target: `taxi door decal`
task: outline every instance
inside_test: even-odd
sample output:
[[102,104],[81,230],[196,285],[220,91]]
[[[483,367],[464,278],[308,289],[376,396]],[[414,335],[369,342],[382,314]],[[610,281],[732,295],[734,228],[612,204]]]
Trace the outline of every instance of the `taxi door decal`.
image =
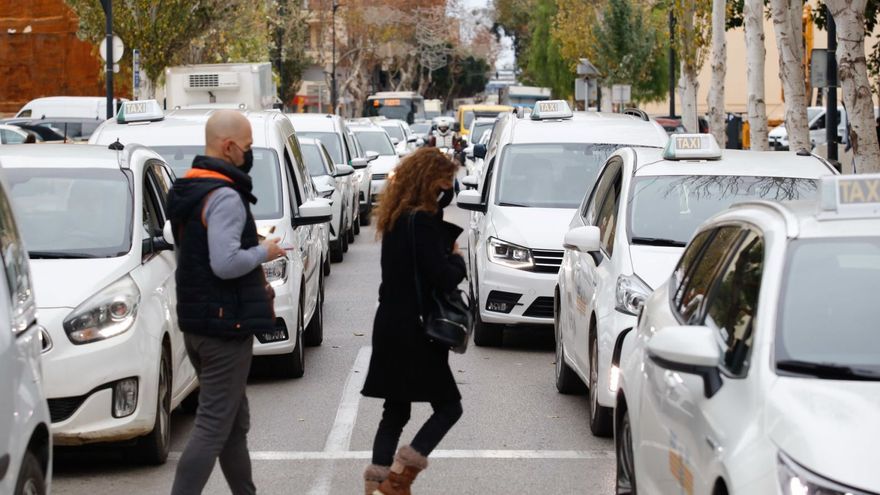
[[668,460],[670,472],[681,488],[681,493],[688,495],[693,495],[693,485],[694,483],[692,471],[688,468],[688,462],[686,458],[686,453],[681,450],[683,446],[678,441],[674,433],[672,433],[670,439],[670,444]]

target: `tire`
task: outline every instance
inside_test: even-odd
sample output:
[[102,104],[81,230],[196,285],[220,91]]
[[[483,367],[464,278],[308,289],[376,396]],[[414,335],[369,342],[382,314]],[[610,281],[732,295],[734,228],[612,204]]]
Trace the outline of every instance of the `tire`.
[[479,313],[479,309],[476,309],[476,314],[474,320],[474,344],[481,347],[500,347],[503,342],[503,334],[504,326],[500,325],[483,322]]
[[589,414],[590,428],[593,435],[599,437],[610,437],[612,434],[612,415],[613,409],[602,406],[598,403],[598,394],[600,385],[598,381],[598,363],[597,340],[594,332],[590,339],[590,362],[589,383],[588,387],[589,391]]
[[353,244],[356,240],[354,231],[354,227],[353,226],[348,229],[346,233],[347,236],[347,240],[349,244]]
[[349,249],[348,234],[347,232],[340,232],[339,236],[337,236],[341,239],[342,245],[342,251],[343,253],[347,253]]
[[297,323],[294,329],[295,334],[293,337],[296,343],[295,347],[291,353],[272,357],[272,367],[275,374],[280,377],[285,378],[299,378],[304,375],[303,324],[303,316],[302,312],[303,302],[301,296],[297,319]]
[[45,475],[40,462],[32,452],[27,451],[24,456],[16,484],[14,494],[17,495],[44,495],[46,492],[46,486]]
[[632,444],[631,425],[627,410],[625,409],[625,404],[617,406],[624,408],[623,412],[615,428],[617,433],[614,436],[615,440],[616,462],[616,484],[615,495],[637,495]]
[[564,354],[564,345],[559,330],[558,318],[554,325],[555,329],[556,350],[555,363],[555,380],[557,391],[562,394],[572,395],[573,394],[582,394],[586,388],[582,381],[565,361]]
[[310,321],[303,334],[303,342],[305,346],[312,347],[321,346],[323,339],[323,314],[324,292],[324,283],[322,275],[319,281],[319,288],[318,299],[315,311]]
[[334,263],[338,263],[343,261],[344,257],[343,240],[343,236],[338,236],[336,241],[330,241],[330,261]]
[[360,214],[358,212],[357,216],[353,222],[352,222],[355,235],[359,235],[361,230],[360,218]]
[[166,462],[170,447],[170,424],[171,416],[172,372],[170,357],[168,348],[164,346],[160,360],[156,418],[153,429],[149,434],[138,439],[134,448],[134,455],[141,463],[153,465],[161,465]]
[[360,214],[360,219],[359,221],[361,226],[366,226],[370,225],[371,221],[371,216],[373,204],[372,203],[371,190],[368,190],[366,197],[367,204],[363,211]]
[[196,414],[199,402],[199,397],[200,389],[196,388],[181,402],[178,408],[181,412],[188,414]]
[[331,262],[330,257],[328,257],[324,259],[323,264],[323,272],[325,277],[330,275],[332,270],[331,269]]

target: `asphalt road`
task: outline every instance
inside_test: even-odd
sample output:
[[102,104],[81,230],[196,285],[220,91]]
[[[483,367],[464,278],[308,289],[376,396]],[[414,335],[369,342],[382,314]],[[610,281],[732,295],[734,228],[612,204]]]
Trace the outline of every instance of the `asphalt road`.
[[[435,452],[429,468],[416,479],[415,494],[608,494],[613,492],[614,470],[613,442],[592,437],[587,424],[587,397],[558,395],[553,382],[554,364],[552,329],[519,329],[507,331],[503,349],[470,348],[465,355],[451,355],[451,365],[463,396],[464,416]],[[252,424],[249,439],[256,485],[260,493],[318,495],[363,493],[362,473],[369,460],[372,439],[381,414],[381,400],[362,398],[359,393],[369,357],[371,329],[380,279],[379,247],[373,227],[364,228],[341,264],[334,264],[326,285],[324,345],[306,350],[306,376],[295,381],[271,378],[256,360],[248,387]],[[172,427],[172,456],[163,467],[144,467],[126,459],[117,449],[101,448],[56,449],[53,491],[59,494],[104,495],[162,494],[170,491],[178,459],[192,428],[193,416],[175,411]],[[407,442],[430,413],[430,405],[415,405],[412,420],[401,440]],[[218,465],[205,491],[206,495],[229,493]],[[450,206],[446,219],[466,226],[467,213]]]

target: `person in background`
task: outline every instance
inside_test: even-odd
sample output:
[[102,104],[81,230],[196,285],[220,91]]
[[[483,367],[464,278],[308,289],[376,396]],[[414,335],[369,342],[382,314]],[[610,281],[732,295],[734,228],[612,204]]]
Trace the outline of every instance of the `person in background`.
[[249,171],[253,165],[251,125],[240,112],[220,109],[207,121],[205,155],[196,156],[189,171],[174,183],[168,199],[168,208],[175,239],[178,264],[176,272],[178,325],[184,335],[185,347],[199,378],[199,402],[192,435],[179,461],[172,490],[173,495],[201,494],[217,460],[233,494],[256,494],[247,444],[250,417],[245,389],[252,359],[253,334],[274,328],[273,292],[264,275],[262,263],[286,256],[277,239],[260,241],[250,205],[256,203]]
[[[448,362],[449,349],[428,341],[422,326],[418,307],[428,307],[428,299],[434,290],[452,290],[466,277],[466,265],[455,240],[463,229],[443,221],[443,210],[453,199],[453,177],[459,167],[435,147],[418,149],[403,160],[385,191],[377,212],[377,235],[382,238],[379,301],[373,327],[371,360],[362,395],[384,399],[384,411],[376,433],[371,464],[364,473],[366,495],[409,495],[411,485],[419,472],[428,466],[427,458],[462,415],[461,397]],[[412,402],[429,402],[434,412],[409,444],[398,448],[400,436],[409,420]],[[415,289],[416,269],[424,301],[418,302]]]

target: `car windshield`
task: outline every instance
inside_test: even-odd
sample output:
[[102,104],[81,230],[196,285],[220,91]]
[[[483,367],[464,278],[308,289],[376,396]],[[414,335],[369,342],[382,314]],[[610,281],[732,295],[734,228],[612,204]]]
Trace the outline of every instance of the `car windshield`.
[[318,146],[314,144],[301,144],[301,149],[304,160],[310,175],[314,177],[317,176],[329,175],[321,156],[321,152]]
[[482,137],[485,132],[492,129],[494,125],[494,122],[488,122],[484,123],[479,123],[475,124],[473,130],[469,139],[471,143],[478,143]]
[[695,176],[652,176],[636,177],[629,202],[629,222],[631,237],[634,243],[639,244],[638,239],[662,239],[686,245],[700,224],[713,215],[727,208],[733,203],[756,199],[762,199],[778,201],[815,198],[817,191],[817,181],[813,179],[770,177],[726,176],[699,175]]
[[561,143],[510,145],[506,147],[498,174],[496,204],[505,206],[552,208],[576,208],[581,202],[586,192],[593,187],[600,167],[606,160],[620,145],[606,144]]
[[303,138],[312,138],[320,140],[327,150],[335,164],[345,164],[346,162],[343,157],[341,145],[341,137],[339,134],[331,132],[296,132],[296,136]]
[[132,187],[127,176],[120,169],[78,168],[11,168],[5,170],[18,224],[32,258],[92,258],[121,256],[131,251],[132,239]]
[[880,379],[880,341],[877,337],[876,325],[880,318],[880,305],[876,304],[877,282],[880,278],[880,238],[846,238],[797,240],[791,243],[780,298],[775,350],[777,367],[791,369],[792,362],[800,365],[794,369],[807,370],[811,364],[815,369],[814,375],[832,374],[836,376]]
[[[260,220],[281,218],[282,212],[280,172],[276,153],[272,150],[264,148],[253,148],[254,164],[250,174],[253,184],[252,192],[258,200],[256,204],[251,205],[251,211],[255,219]],[[161,155],[173,170],[177,177],[182,177],[190,168],[195,156],[204,153],[204,146],[152,146],[151,148]]]
[[356,138],[365,152],[373,151],[382,156],[389,156],[397,154],[388,136],[385,132],[379,132],[363,131],[361,132],[355,132]]
[[411,128],[414,134],[428,134],[431,130],[431,124],[427,123],[421,123],[419,124],[412,124]]
[[398,140],[403,142],[404,138],[403,132],[400,126],[396,125],[390,125],[386,126],[382,126],[384,130],[388,133],[390,137],[398,139]]
[[825,111],[824,109],[816,108],[808,108],[807,111],[807,120],[808,122],[812,122],[817,116]]

